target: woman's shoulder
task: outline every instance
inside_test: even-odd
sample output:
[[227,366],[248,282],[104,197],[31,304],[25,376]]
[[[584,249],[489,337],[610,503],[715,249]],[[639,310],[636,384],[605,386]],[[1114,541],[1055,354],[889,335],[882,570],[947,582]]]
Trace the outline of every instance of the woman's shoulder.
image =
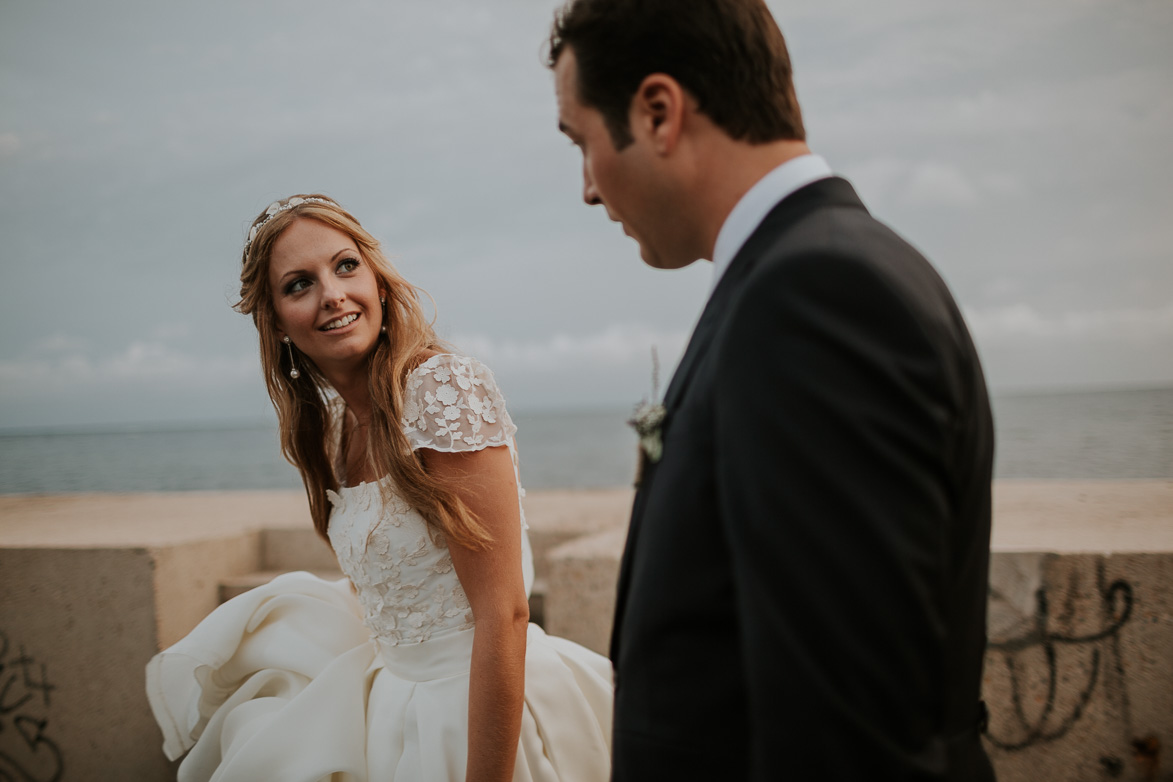
[[426,348],[419,351],[415,357],[413,364],[418,367],[438,356],[447,355],[443,351],[431,348]]
[[446,382],[453,373],[464,376],[474,376],[480,378],[491,377],[491,371],[484,363],[473,357],[456,353],[432,349],[425,349],[418,354],[414,363],[414,369],[408,374],[417,378],[424,378],[435,375],[438,380]]
[[401,423],[414,449],[424,447],[443,451],[474,450],[493,445],[504,445],[516,430],[505,408],[505,401],[489,369],[477,359],[457,354],[432,351],[407,377]]

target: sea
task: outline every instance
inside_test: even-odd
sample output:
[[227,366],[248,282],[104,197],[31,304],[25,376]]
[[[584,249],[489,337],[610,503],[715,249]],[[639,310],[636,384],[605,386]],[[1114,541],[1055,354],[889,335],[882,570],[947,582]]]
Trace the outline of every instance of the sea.
[[[228,425],[127,427],[92,430],[11,431],[0,434],[0,490],[1,494],[282,489],[300,488],[298,473],[279,454],[278,434],[274,424],[252,423]],[[995,477],[1027,479],[1173,479],[1173,388],[994,395],[993,403],[996,431]],[[527,489],[630,487],[636,466],[636,438],[625,422],[631,412],[625,409],[525,411],[516,412],[522,480]]]

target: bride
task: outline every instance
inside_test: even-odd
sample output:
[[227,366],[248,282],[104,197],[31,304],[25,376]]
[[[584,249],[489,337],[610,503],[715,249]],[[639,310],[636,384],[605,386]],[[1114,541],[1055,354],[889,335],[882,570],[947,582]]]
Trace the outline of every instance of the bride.
[[254,220],[244,249],[239,310],[254,317],[268,391],[277,410],[284,454],[301,471],[315,528],[332,547],[348,580],[330,584],[305,573],[286,574],[217,608],[182,641],[153,658],[146,669],[148,694],[170,759],[188,753],[180,769],[180,780],[382,781],[473,780],[604,780],[610,775],[611,667],[608,660],[564,639],[549,637],[527,619],[532,567],[521,504],[514,427],[490,370],[474,359],[447,352],[422,314],[416,291],[388,262],[375,239],[345,210],[323,195],[300,195],[276,202]]

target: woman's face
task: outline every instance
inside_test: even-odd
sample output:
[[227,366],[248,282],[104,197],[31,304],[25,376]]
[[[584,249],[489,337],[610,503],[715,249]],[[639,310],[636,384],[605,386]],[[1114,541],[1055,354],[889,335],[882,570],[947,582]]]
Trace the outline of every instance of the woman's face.
[[288,335],[296,349],[310,358],[327,377],[331,379],[359,369],[379,338],[382,321],[382,309],[377,278],[349,235],[314,219],[300,218],[290,224],[275,241],[271,252],[269,275],[279,339]]

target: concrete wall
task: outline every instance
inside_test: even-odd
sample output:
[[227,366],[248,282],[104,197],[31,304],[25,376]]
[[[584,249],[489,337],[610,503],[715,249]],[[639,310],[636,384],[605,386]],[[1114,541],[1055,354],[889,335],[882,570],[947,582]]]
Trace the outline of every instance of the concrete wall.
[[[988,747],[1001,782],[1123,780],[1146,782],[1173,780],[1173,483],[1161,481],[1082,483],[1002,481],[996,486],[989,620],[990,646],[986,656],[984,695],[991,712]],[[611,529],[565,543],[548,553],[547,630],[606,654],[609,642],[611,615],[625,529]]]
[[545,629],[550,634],[572,640],[604,655],[608,654],[615,602],[619,563],[617,553],[622,554],[628,528],[621,526],[565,543],[550,552],[548,566],[550,573],[545,601],[546,613]]
[[1173,553],[1091,554],[995,553],[992,571],[990,642],[986,658],[984,693],[992,707],[987,746],[1003,780],[1033,780],[1059,778],[1073,782],[1113,779],[1134,780],[1173,779]]
[[[254,492],[0,498],[0,779],[65,780],[161,780],[174,778],[143,692],[143,668],[151,655],[181,637],[217,604],[225,584],[258,584],[277,570],[334,568],[331,552],[311,531],[304,498],[299,492]],[[1001,482],[996,489],[992,581],[985,691],[991,709],[990,750],[1002,782],[1049,780],[1173,780],[1173,550],[1173,482],[1056,483]],[[546,584],[546,630],[606,652],[631,491],[534,493],[525,501],[540,577]]]
[[0,497],[0,780],[116,782],[174,779],[174,767],[163,757],[161,734],[151,714],[144,689],[144,668],[151,655],[179,639],[217,605],[220,579],[260,568],[265,528],[309,523],[303,500],[286,492],[239,495],[214,493]]
[[0,553],[0,708],[0,780],[149,780],[166,778],[169,767],[161,752],[143,751],[144,739],[158,733],[142,688],[143,668],[157,644],[153,561],[144,549],[3,549]]

